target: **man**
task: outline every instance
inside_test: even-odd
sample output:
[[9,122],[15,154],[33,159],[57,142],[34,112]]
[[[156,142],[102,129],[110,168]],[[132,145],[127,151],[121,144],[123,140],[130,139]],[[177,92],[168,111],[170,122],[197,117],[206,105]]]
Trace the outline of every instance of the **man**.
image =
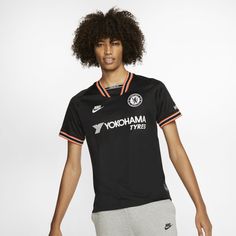
[[146,77],[126,70],[125,65],[141,61],[144,50],[144,37],[133,15],[127,11],[121,11],[111,8],[105,16],[100,11],[87,15],[75,32],[75,36],[72,47],[74,54],[84,65],[101,67],[102,77],[87,88],[82,90],[70,99],[59,135],[68,140],[68,156],[61,182],[57,204],[51,224],[50,236],[61,236],[60,224],[74,192],[81,174],[81,149],[86,137],[93,168],[93,176],[95,196],[91,217],[95,226],[97,236],[132,236],[177,235],[176,218],[176,210],[171,198],[170,193],[165,181],[165,177],[162,166],[157,130],[157,125],[163,130],[171,160],[184,185],[188,191],[196,207],[196,215],[195,219],[198,235],[202,235],[202,227],[206,236],[210,236],[212,228],[192,167],[179,137],[175,120],[182,115],[163,82],[154,78]]

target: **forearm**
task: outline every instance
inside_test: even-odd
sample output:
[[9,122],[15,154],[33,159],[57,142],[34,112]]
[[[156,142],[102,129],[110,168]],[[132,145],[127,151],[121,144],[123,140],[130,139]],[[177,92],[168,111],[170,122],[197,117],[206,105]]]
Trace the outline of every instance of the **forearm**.
[[202,198],[198,184],[195,174],[186,152],[185,151],[183,146],[179,144],[179,147],[175,148],[175,150],[171,152],[170,150],[170,153],[169,151],[171,160],[177,172],[183,183],[194,203],[197,210],[206,210],[206,207]]
[[51,227],[60,227],[61,222],[67,209],[70,202],[74,193],[80,177],[81,173],[81,169],[75,169],[69,164],[71,163],[66,163],[62,176],[56,206],[55,210],[51,224]]

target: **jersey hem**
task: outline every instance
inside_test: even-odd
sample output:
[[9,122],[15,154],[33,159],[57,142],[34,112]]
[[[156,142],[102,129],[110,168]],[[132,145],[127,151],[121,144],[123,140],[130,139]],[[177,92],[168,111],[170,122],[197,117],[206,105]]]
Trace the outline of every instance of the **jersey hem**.
[[172,200],[171,196],[169,194],[168,196],[164,196],[160,198],[156,199],[147,200],[140,202],[135,202],[127,204],[125,204],[118,206],[103,208],[96,208],[94,207],[92,211],[92,213],[94,213],[104,211],[115,210],[131,207],[138,206],[146,204],[157,201],[162,200],[168,199]]

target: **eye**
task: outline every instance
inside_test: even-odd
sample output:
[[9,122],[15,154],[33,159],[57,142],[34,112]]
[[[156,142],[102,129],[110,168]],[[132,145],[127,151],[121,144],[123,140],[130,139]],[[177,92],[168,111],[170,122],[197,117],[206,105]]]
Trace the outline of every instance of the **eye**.
[[101,44],[103,43],[99,42],[97,44],[96,42],[96,47],[99,47],[103,45]]
[[120,45],[120,42],[116,41],[117,42],[112,42],[113,45]]

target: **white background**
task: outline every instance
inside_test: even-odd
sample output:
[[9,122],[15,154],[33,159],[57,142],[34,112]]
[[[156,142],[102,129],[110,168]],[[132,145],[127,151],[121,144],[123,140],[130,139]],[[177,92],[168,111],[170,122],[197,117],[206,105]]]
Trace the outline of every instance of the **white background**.
[[[143,62],[125,68],[133,72],[163,80],[183,115],[176,121],[181,139],[195,171],[206,206],[212,223],[214,236],[233,235],[235,231],[235,163],[235,151],[236,129],[235,125],[236,29],[236,4],[234,0],[156,1],[64,1],[31,1],[0,0],[0,113],[0,159],[0,235],[7,236],[19,235],[24,236],[40,236],[48,234],[53,212],[55,207],[61,175],[65,164],[67,151],[67,141],[58,135],[69,99],[81,90],[89,86],[101,76],[100,68],[83,68],[78,60],[72,56],[71,46],[74,32],[78,25],[81,17],[97,10],[105,12],[113,6],[131,11],[136,17],[145,36],[145,47],[147,52],[143,58]],[[88,235],[95,236],[95,230],[90,217],[94,198],[91,163],[86,141],[85,140],[82,151],[82,175],[72,200],[63,220],[61,228],[64,236]],[[177,224],[179,236],[188,236],[197,235],[194,221],[195,207],[168,157],[167,148],[162,131],[158,126],[164,169],[167,183],[177,211]]]

